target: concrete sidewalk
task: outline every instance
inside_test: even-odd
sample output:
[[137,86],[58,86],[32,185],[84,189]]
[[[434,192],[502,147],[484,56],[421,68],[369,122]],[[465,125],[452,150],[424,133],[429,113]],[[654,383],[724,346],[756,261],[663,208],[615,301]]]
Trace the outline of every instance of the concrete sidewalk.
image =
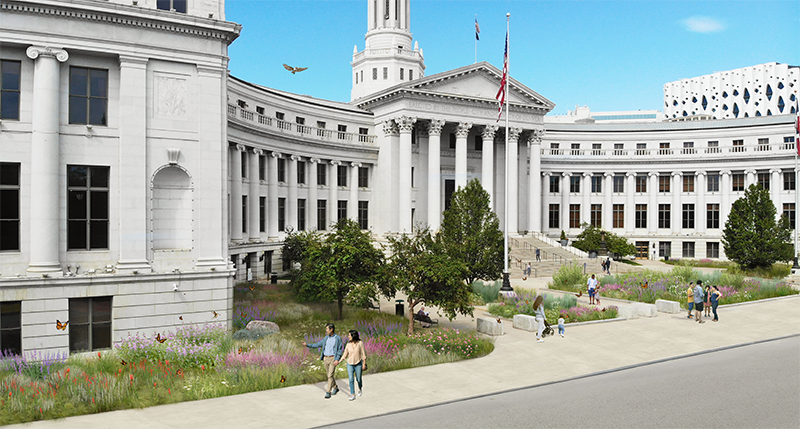
[[[282,428],[312,427],[535,385],[722,348],[791,335],[800,335],[800,296],[719,309],[720,322],[700,324],[687,319],[684,312],[673,315],[661,313],[656,317],[614,322],[566,327],[566,338],[548,337],[544,343],[536,343],[534,333],[514,329],[505,321],[505,335],[497,338],[495,351],[485,358],[364,376],[364,396],[350,403],[344,391],[329,400],[324,399],[323,384],[305,385],[214,399],[161,406],[138,410],[125,410],[22,425],[11,427],[72,429],[91,427],[106,428],[209,428],[234,427],[238,429],[271,427]],[[515,286],[532,287],[532,283],[514,282]],[[347,390],[347,379],[338,383]]]

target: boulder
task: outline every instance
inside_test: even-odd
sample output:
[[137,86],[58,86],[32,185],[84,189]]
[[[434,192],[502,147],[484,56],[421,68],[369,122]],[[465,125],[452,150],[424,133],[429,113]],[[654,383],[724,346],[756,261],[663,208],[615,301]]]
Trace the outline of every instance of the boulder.
[[679,303],[677,302],[666,300],[658,299],[654,302],[658,311],[670,314],[676,314],[681,312],[681,308]]
[[518,314],[513,316],[513,328],[533,332],[538,332],[538,321],[537,323],[534,316],[522,314]]
[[499,323],[496,318],[487,318],[481,317],[477,319],[477,331],[489,335],[494,336],[498,336],[503,335],[503,321],[501,318]]
[[269,332],[270,334],[279,333],[280,329],[278,325],[275,322],[257,320],[253,320],[248,323],[245,329],[251,331],[257,328],[263,329]]

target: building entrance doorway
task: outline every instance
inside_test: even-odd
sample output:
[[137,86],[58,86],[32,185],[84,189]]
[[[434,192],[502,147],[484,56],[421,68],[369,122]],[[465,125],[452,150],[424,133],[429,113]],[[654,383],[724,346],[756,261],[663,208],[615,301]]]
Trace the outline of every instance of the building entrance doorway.
[[635,241],[636,251],[636,259],[648,259],[649,243],[650,242],[642,241],[637,241],[636,243]]

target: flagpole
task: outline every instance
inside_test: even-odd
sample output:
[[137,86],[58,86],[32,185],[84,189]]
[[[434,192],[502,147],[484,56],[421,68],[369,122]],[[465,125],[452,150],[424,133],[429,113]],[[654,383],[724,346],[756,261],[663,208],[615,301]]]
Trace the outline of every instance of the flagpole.
[[478,36],[477,38],[478,33],[477,14],[475,14],[476,32],[476,37],[474,42],[475,46],[475,58],[474,63],[477,63],[477,46]]
[[505,163],[504,174],[505,178],[504,183],[505,194],[504,203],[505,208],[504,211],[505,215],[504,228],[504,264],[503,283],[501,291],[513,291],[510,282],[509,257],[508,253],[509,245],[508,229],[509,223],[509,162],[510,156],[508,138],[509,140],[509,105],[508,84],[510,76],[510,36],[509,32],[510,26],[510,13],[507,13],[507,31],[505,67],[506,77],[504,84],[504,94],[506,107],[505,130]]
[[794,219],[795,223],[794,232],[794,258],[793,271],[800,270],[800,264],[798,264],[798,218],[797,214],[800,207],[800,192],[798,189],[798,154],[800,154],[800,103],[797,98],[797,91],[795,91],[796,112],[795,125],[795,168],[794,172],[795,176],[795,202]]

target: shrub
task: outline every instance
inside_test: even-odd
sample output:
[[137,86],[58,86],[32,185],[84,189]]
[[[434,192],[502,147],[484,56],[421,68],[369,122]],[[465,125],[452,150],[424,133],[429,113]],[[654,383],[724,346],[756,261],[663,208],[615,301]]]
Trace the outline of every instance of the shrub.
[[0,353],[0,371],[12,371],[35,380],[45,380],[51,373],[51,371],[58,371],[59,368],[63,367],[68,358],[67,354],[36,351],[28,352],[22,355],[14,355],[8,352],[4,351]]
[[402,323],[389,323],[384,320],[379,320],[373,321],[366,321],[360,320],[355,323],[354,329],[358,331],[361,338],[372,338],[389,335],[400,332],[402,328]]
[[562,265],[554,275],[551,284],[555,289],[562,289],[574,287],[576,286],[581,287],[587,283],[589,276],[584,274],[582,265],[571,263],[569,264]]
[[499,292],[502,286],[502,281],[486,282],[478,280],[472,283],[472,289],[474,293],[480,295],[484,303],[488,304],[497,300]]

